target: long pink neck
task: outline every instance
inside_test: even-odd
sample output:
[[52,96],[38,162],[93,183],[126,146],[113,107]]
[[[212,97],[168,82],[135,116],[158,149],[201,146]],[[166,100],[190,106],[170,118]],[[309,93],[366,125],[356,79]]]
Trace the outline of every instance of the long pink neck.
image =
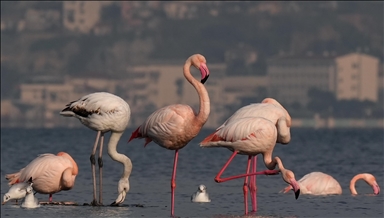
[[356,190],[355,185],[358,180],[362,179],[366,181],[368,183],[367,179],[365,178],[363,174],[359,174],[355,176],[354,176],[350,182],[350,188],[349,186],[351,193],[351,194],[356,195],[358,194]]
[[263,153],[264,162],[266,167],[270,170],[276,169],[275,168],[277,164],[279,169],[281,171],[285,169],[283,164],[282,163],[280,158],[278,157],[272,158],[272,153],[265,153],[264,155]]
[[192,64],[191,59],[188,59],[185,64],[183,70],[184,75],[188,82],[192,84],[192,85],[196,90],[198,94],[199,98],[199,111],[195,118],[197,118],[195,120],[196,124],[200,127],[204,125],[208,118],[210,111],[210,101],[208,93],[204,85],[198,81],[192,76],[190,72],[190,68]]

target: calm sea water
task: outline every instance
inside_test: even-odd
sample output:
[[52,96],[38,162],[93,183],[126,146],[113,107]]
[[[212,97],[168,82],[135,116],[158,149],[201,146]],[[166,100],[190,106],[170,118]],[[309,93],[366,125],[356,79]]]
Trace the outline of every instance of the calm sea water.
[[[383,161],[384,134],[382,129],[337,129],[331,130],[291,129],[292,141],[287,145],[277,144],[273,154],[281,157],[285,166],[295,172],[297,180],[309,172],[318,171],[328,173],[338,180],[343,189],[343,194],[338,196],[317,196],[301,195],[296,201],[293,193],[283,194],[278,192],[286,186],[280,175],[268,176],[258,176],[257,181],[258,212],[252,217],[383,217],[384,190]],[[170,216],[170,182],[174,152],[162,148],[152,142],[144,149],[144,140],[136,140],[126,144],[133,129],[128,129],[119,142],[118,151],[130,157],[133,163],[133,171],[130,178],[130,190],[123,205],[119,207],[108,207],[44,205],[35,209],[24,209],[9,202],[1,207],[1,217],[166,217]],[[180,150],[176,181],[177,185],[175,195],[175,215],[181,217],[233,217],[244,216],[244,207],[242,187],[243,179],[234,180],[219,184],[212,180],[232,153],[228,149],[222,148],[201,149],[197,144],[213,130],[204,130],[189,145]],[[77,129],[1,129],[1,198],[9,188],[4,177],[6,173],[12,173],[22,168],[41,153],[56,153],[60,151],[69,152],[80,166],[74,189],[53,195],[53,201],[74,201],[81,205],[92,202],[92,190],[91,169],[89,159],[96,133],[84,127]],[[122,165],[111,160],[104,146],[103,202],[108,205],[114,201],[117,196],[117,183],[122,172]],[[354,197],[349,192],[349,182],[353,175],[364,172],[372,173],[376,178],[383,192],[376,196],[366,196],[373,191],[364,181],[357,182],[357,190],[361,195]],[[190,203],[190,196],[196,191],[199,184],[206,185],[212,201],[208,203]],[[238,155],[223,176],[233,175],[245,172],[247,156]],[[48,201],[48,195],[35,194],[40,201]],[[266,169],[261,158],[258,158],[258,170]],[[144,207],[135,207],[139,204]],[[110,139],[108,133],[106,140]]]

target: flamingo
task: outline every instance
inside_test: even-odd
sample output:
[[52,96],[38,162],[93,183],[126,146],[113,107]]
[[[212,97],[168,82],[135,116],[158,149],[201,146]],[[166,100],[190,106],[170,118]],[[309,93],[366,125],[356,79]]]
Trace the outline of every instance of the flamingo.
[[21,206],[21,207],[26,208],[35,208],[40,207],[39,201],[38,200],[34,195],[32,186],[32,182],[26,189],[26,195],[24,201]]
[[[104,136],[105,133],[110,131],[111,133],[110,139],[108,143],[108,155],[114,160],[123,164],[124,168],[123,173],[118,183],[118,191],[119,195],[111,205],[120,205],[125,199],[126,195],[129,190],[129,179],[132,169],[132,161],[126,156],[117,152],[117,144],[126,128],[130,119],[130,107],[124,100],[117,96],[106,92],[97,92],[87,95],[86,95],[75,101],[70,102],[60,113],[62,115],[68,117],[75,117],[79,119],[82,124],[93,130],[97,131],[97,135],[90,158],[92,171],[93,185],[93,200],[91,203],[92,206],[102,205],[102,170],[103,164],[102,155]],[[100,139],[100,143],[98,160],[99,174],[99,203],[96,199],[96,186],[95,163],[95,155],[99,140]]]
[[[338,181],[331,176],[327,174],[320,172],[312,172],[307,174],[301,178],[298,182],[300,186],[301,192],[302,194],[319,195],[334,195],[332,194],[338,195],[342,194],[342,189]],[[358,180],[363,179],[366,183],[372,187],[374,195],[378,195],[380,191],[380,188],[375,178],[372,174],[366,173],[356,174],[351,180],[350,183],[350,191],[353,196],[358,194],[355,188],[355,184]],[[281,191],[285,193],[291,189],[291,186],[288,186]]]
[[[285,169],[281,160],[278,156],[272,158],[272,152],[277,140],[278,132],[274,123],[267,119],[262,117],[244,117],[232,121],[227,124],[204,139],[200,144],[201,147],[224,147],[234,152],[232,155],[219,172],[215,178],[215,181],[219,183],[238,178],[245,177],[243,188],[245,207],[245,214],[248,214],[247,195],[247,185],[248,176],[257,175],[272,175],[281,172],[284,181],[293,187],[296,199],[297,199],[300,193],[299,185],[295,178],[294,174],[291,170]],[[225,178],[219,178],[236,155],[237,154],[248,155],[248,162],[246,172],[246,174],[238,175]],[[249,173],[251,157],[261,153],[263,155],[265,166],[270,170]],[[273,170],[276,166],[278,165],[279,170]]]
[[[196,90],[199,96],[199,111],[197,114],[189,105],[176,104],[167,106],[159,109],[152,113],[132,134],[128,142],[136,138],[145,138],[145,142],[144,147],[152,141],[164,148],[171,150],[175,150],[173,169],[171,181],[171,215],[174,216],[174,193],[176,185],[175,181],[178,156],[178,151],[189,143],[198,133],[207,120],[210,112],[210,103],[208,93],[203,84],[205,83],[209,76],[209,71],[206,65],[206,60],[204,56],[200,54],[194,54],[187,59],[183,68],[183,74],[186,79]],[[200,70],[201,76],[201,83],[196,80],[190,73],[190,67],[193,66]]]
[[7,202],[14,199],[16,200],[16,205],[18,202],[18,201],[26,196],[27,192],[26,188],[29,187],[32,182],[32,177],[26,182],[22,182],[15,184],[11,186],[7,193],[5,193],[3,197],[3,201],[2,205],[3,205]]
[[64,152],[60,152],[56,155],[48,153],[39,155],[38,157],[33,160],[25,167],[21,169],[15,173],[5,175],[6,179],[9,180],[9,185],[13,185],[18,183],[27,181],[31,176],[33,179],[33,183],[32,188],[38,193],[45,194],[49,194],[49,202],[52,202],[52,195],[59,192],[63,190],[69,190],[73,188],[78,171],[78,167],[75,161],[68,153]]
[[207,189],[205,185],[199,185],[197,192],[194,193],[191,197],[191,201],[194,202],[204,203],[207,202],[211,202],[210,197],[209,199],[209,194],[207,193]]
[[[260,103],[254,103],[243,107],[239,109],[231,116],[220,126],[215,130],[217,131],[236,119],[247,117],[261,117],[265,118],[269,120],[276,125],[276,127],[278,130],[277,134],[278,134],[276,142],[283,144],[287,144],[290,142],[291,138],[290,134],[291,118],[287,110],[276,100],[272,98],[266,98]],[[257,189],[256,184],[256,175],[252,175],[250,179],[249,189],[250,189],[251,194],[252,210],[254,213],[257,209],[257,202],[256,193]],[[251,160],[251,169],[252,173],[256,173],[257,156],[253,156]]]

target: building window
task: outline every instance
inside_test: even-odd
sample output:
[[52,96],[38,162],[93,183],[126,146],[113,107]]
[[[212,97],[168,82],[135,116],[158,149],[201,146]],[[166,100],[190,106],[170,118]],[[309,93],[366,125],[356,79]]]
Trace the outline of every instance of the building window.
[[73,23],[75,21],[74,14],[74,10],[68,10],[67,13],[67,21]]

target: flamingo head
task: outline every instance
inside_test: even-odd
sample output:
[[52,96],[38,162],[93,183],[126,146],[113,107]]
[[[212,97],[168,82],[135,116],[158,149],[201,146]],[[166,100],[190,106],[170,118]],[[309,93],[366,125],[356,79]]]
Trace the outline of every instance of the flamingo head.
[[380,188],[374,176],[370,174],[366,174],[366,177],[368,177],[366,181],[367,181],[368,184],[372,187],[374,194],[374,195],[378,195],[380,192]]
[[207,80],[209,76],[209,70],[206,64],[206,60],[204,56],[200,54],[195,54],[190,57],[191,59],[192,65],[196,67],[199,71],[200,69],[201,77],[201,83],[204,84]]
[[299,197],[300,193],[300,186],[299,184],[296,180],[293,172],[285,169],[282,173],[283,179],[284,181],[292,186],[292,190],[293,190],[295,194],[295,198],[297,199]]
[[116,206],[124,202],[126,195],[130,188],[129,183],[129,182],[128,178],[121,178],[118,185],[118,192],[119,194],[117,198],[111,205],[112,206]]

